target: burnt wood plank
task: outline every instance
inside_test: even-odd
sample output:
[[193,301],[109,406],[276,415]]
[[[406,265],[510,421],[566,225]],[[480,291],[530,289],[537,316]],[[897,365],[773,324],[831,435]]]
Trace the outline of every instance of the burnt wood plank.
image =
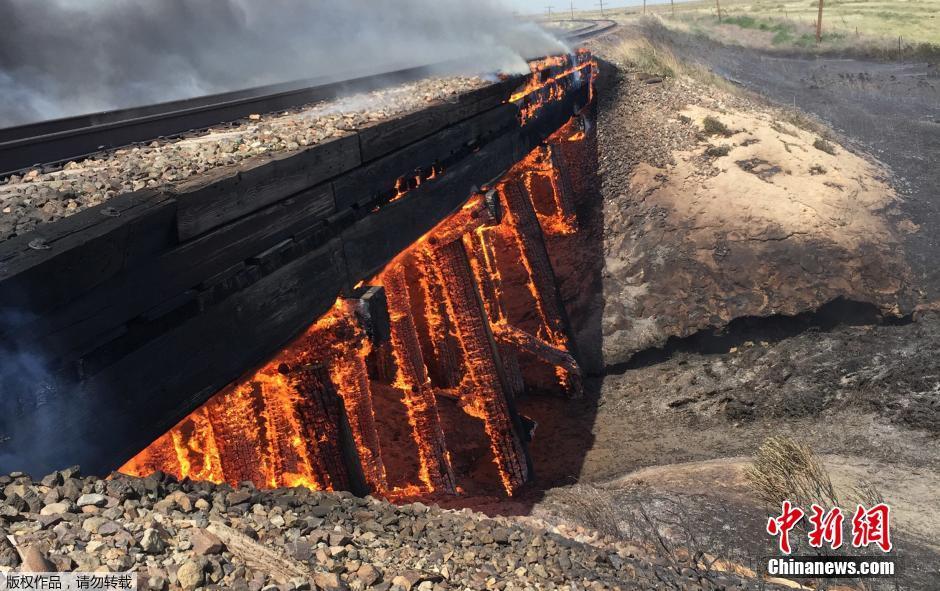
[[[0,338],[11,330],[21,327],[31,318],[45,313],[95,289],[127,268],[175,244],[176,202],[163,193],[148,190],[117,196],[104,206],[95,207],[0,244],[0,313]],[[40,249],[31,248],[29,244],[39,241],[45,246]]]
[[178,232],[181,241],[186,241],[297,193],[313,187],[333,177],[355,168],[360,165],[359,140],[355,134],[349,134],[298,152],[257,157],[237,165],[208,172],[188,184],[182,185],[174,190],[179,199]]
[[[286,345],[329,309],[346,280],[338,251],[340,242],[336,239],[320,249],[284,267],[194,319],[179,326],[128,355],[91,378],[17,418],[22,427],[4,447],[17,450],[18,459],[33,470],[46,471],[65,465],[79,464],[90,473],[105,473],[119,466],[240,375],[264,362],[271,354]],[[31,446],[37,436],[47,442],[42,446]]]
[[[413,175],[417,168],[427,168],[434,164],[448,161],[471,151],[474,145],[481,144],[517,126],[516,109],[513,105],[503,105],[443,130],[339,178],[333,182],[337,210],[341,210],[350,207],[362,207],[393,190],[397,179],[403,176]],[[448,174],[445,166],[444,176]]]
[[516,140],[516,133],[510,133],[492,142],[459,163],[445,175],[418,188],[399,200],[388,204],[343,232],[342,237],[350,281],[354,283],[372,276],[400,252],[404,250],[460,206],[468,199],[474,189],[495,178],[513,164],[513,145]]
[[572,117],[581,111],[587,103],[589,98],[589,85],[585,84],[579,88],[573,88],[562,100],[549,103],[542,107],[536,118],[527,122],[519,136],[519,141],[516,146],[516,161],[521,160],[533,149],[563,126]]
[[213,277],[295,235],[302,235],[333,212],[333,196],[329,183],[303,192],[171,250],[116,277],[93,292],[77,298],[71,305],[35,321],[27,330],[30,340],[41,347],[50,357],[68,359],[84,353],[88,346],[94,344],[99,335],[106,333],[153,308],[160,308],[183,292],[208,281]]
[[460,94],[451,101],[434,105],[387,120],[374,123],[358,131],[363,162],[367,163],[426,137],[447,127],[507,102],[513,90],[522,82],[523,78],[518,76],[513,78]]

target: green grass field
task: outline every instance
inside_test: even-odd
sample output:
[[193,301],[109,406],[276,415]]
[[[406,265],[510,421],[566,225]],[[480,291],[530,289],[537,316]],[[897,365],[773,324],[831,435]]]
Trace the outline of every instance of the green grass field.
[[[785,49],[799,48],[819,52],[856,50],[863,52],[884,53],[897,50],[899,38],[905,55],[937,52],[940,47],[940,0],[824,0],[823,41],[818,46],[814,37],[818,6],[816,0],[721,0],[722,24],[718,22],[715,0],[704,0],[692,2],[677,2],[674,7],[668,4],[647,7],[647,13],[660,16],[666,25],[706,35],[723,41],[750,46]],[[641,15],[640,6],[606,11],[609,18],[629,20]]]

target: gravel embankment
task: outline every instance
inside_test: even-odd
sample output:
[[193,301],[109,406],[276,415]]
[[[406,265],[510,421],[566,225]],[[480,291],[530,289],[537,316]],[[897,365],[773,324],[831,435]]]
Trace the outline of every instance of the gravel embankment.
[[213,589],[283,591],[294,589],[352,590],[369,589],[638,589],[669,588],[681,589],[746,588],[742,581],[720,575],[720,581],[699,581],[693,572],[682,574],[634,556],[635,547],[610,542],[582,529],[547,531],[521,519],[491,519],[468,510],[454,512],[417,503],[397,506],[370,497],[358,498],[346,493],[320,493],[301,488],[267,491],[185,481],[180,483],[159,473],[143,479],[117,475],[109,480],[83,476],[73,467],[34,481],[21,473],[0,477],[0,570],[137,572],[141,589]]
[[486,85],[486,81],[478,77],[429,78],[429,79],[312,105],[295,111],[263,116],[254,115],[246,119],[214,128],[204,133],[181,139],[155,141],[151,143],[109,151],[59,167],[36,169],[0,180],[0,241],[31,231],[39,225],[49,223],[102,203],[119,194],[150,187],[170,186],[215,168],[231,165],[251,157],[274,152],[287,152],[310,146],[355,130],[367,124],[396,116]]

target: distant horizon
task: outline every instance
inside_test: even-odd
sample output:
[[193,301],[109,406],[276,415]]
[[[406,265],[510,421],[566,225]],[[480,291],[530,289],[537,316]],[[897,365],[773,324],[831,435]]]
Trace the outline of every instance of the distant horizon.
[[[571,0],[507,0],[505,4],[514,10],[527,15],[546,15],[548,6],[552,6],[552,12],[560,15],[570,11]],[[605,9],[615,9],[642,6],[642,0],[613,0],[609,3],[605,0],[604,5]],[[598,0],[573,0],[575,12],[595,11],[599,10]],[[671,0],[648,0],[647,5],[656,5],[669,4]],[[688,3],[696,0],[676,0],[677,3]]]

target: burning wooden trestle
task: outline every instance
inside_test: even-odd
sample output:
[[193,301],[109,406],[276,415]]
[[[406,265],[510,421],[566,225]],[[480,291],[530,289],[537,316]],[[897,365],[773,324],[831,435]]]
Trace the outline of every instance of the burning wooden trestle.
[[[580,394],[581,378],[570,328],[543,234],[570,233],[576,226],[571,185],[560,151],[549,145],[538,148],[490,189],[473,195],[466,204],[386,266],[376,277],[337,300],[330,312],[260,370],[218,394],[121,468],[121,472],[143,475],[159,470],[181,477],[231,483],[250,481],[261,487],[301,486],[403,496],[425,492],[458,493],[460,489],[447,439],[448,426],[439,409],[440,400],[456,400],[462,412],[481,421],[501,484],[509,495],[519,490],[534,475],[527,449],[532,423],[516,411],[515,399],[526,391],[528,370],[535,365],[548,370],[560,390],[573,397]],[[389,386],[399,392],[418,457],[413,483],[405,488],[390,486],[374,398]],[[549,194],[537,200],[539,190]]]

